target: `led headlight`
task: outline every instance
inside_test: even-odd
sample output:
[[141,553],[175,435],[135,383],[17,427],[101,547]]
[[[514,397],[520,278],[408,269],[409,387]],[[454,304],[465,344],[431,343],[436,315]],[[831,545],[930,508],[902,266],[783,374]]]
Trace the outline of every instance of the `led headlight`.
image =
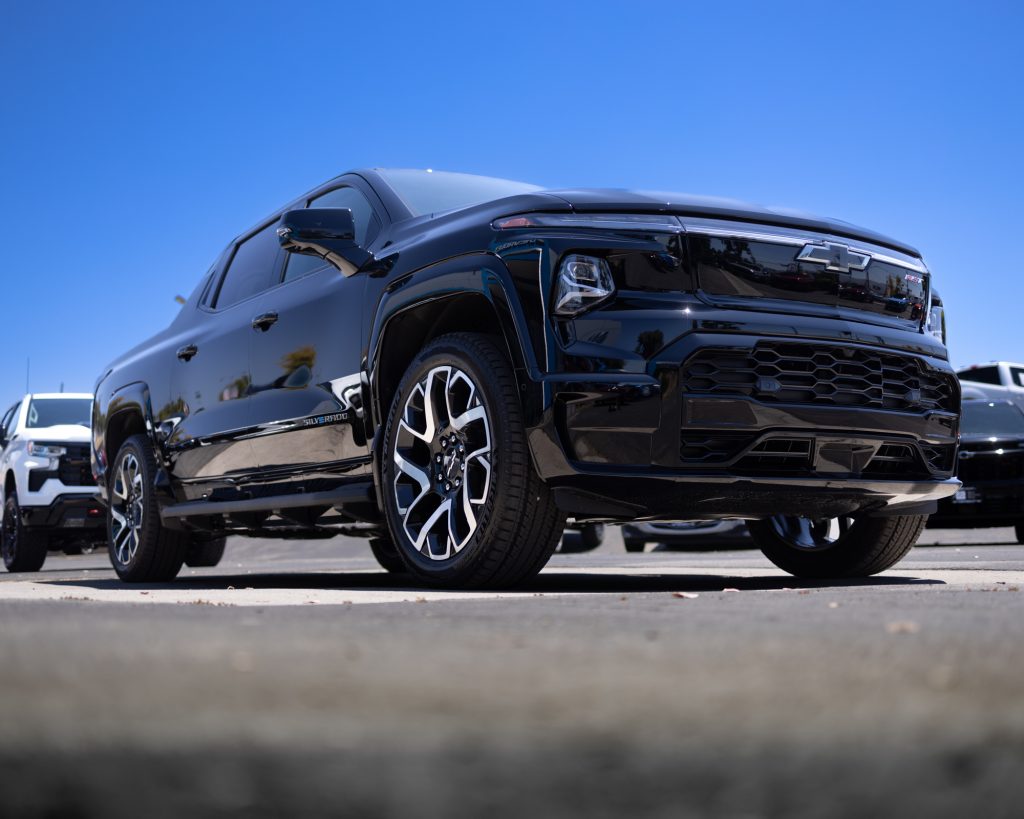
[[55,458],[63,456],[66,452],[66,448],[61,446],[28,442],[28,453],[30,456],[44,458]]
[[576,315],[614,294],[614,285],[609,266],[605,260],[601,258],[576,254],[571,254],[564,258],[559,269],[555,294],[555,314],[565,316]]

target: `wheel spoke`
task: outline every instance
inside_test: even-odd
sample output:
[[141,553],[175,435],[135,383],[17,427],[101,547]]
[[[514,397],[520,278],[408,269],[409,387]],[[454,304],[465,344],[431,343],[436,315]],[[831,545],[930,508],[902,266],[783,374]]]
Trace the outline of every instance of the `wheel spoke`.
[[453,429],[460,431],[468,424],[474,421],[486,419],[485,408],[481,405],[469,409],[457,416],[452,417],[450,422]]
[[408,543],[425,558],[439,561],[449,559],[465,547],[479,527],[479,513],[473,507],[487,502],[491,479],[489,418],[479,390],[469,375],[456,367],[445,365],[432,368],[409,390],[391,447],[393,476],[391,489]]

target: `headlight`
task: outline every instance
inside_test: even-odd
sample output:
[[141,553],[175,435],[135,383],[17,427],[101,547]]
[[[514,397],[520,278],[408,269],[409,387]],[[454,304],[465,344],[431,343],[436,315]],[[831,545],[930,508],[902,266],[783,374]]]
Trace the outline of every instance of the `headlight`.
[[28,453],[30,456],[44,458],[55,458],[60,457],[66,454],[66,447],[47,444],[42,444],[34,442],[29,442],[28,447]]
[[609,267],[606,261],[601,258],[575,254],[570,254],[563,259],[559,271],[555,296],[555,315],[574,316],[614,294],[614,285]]

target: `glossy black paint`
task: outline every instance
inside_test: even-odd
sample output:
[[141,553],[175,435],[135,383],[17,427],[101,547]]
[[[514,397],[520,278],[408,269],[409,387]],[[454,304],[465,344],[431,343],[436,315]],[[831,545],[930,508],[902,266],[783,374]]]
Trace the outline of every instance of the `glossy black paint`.
[[957,497],[946,498],[939,502],[937,513],[929,519],[929,526],[939,528],[974,528],[1017,525],[1024,522],[1024,435],[965,435],[962,441],[958,461],[957,476],[962,482],[964,491]]
[[[819,275],[810,289],[771,271],[744,269],[742,254],[708,256],[715,240],[683,227],[686,219],[807,232],[808,242],[827,237],[921,264],[915,250],[894,240],[845,224],[718,201],[602,190],[527,193],[447,213],[413,216],[378,172],[346,174],[293,201],[230,244],[167,329],[114,362],[96,384],[92,464],[104,495],[106,467],[127,435],[144,431],[158,448],[167,521],[198,528],[284,535],[348,526],[378,527],[380,430],[405,366],[429,339],[445,332],[466,330],[500,335],[516,371],[535,469],[559,491],[560,504],[579,519],[671,518],[764,515],[785,497],[794,509],[877,511],[926,504],[953,491],[952,470],[928,467],[928,447],[955,449],[959,427],[956,411],[895,412],[855,407],[787,405],[685,394],[679,371],[688,358],[708,346],[754,347],[760,339],[789,339],[897,354],[953,378],[942,343],[921,331],[928,298],[927,273],[894,294],[900,305],[870,298],[870,267],[862,285],[835,275]],[[366,197],[379,228],[365,246],[353,249],[336,235],[338,258],[298,278],[286,279],[289,252],[282,248],[272,260],[263,290],[226,308],[216,307],[216,294],[237,244],[288,214],[283,245],[309,226],[297,213],[323,193],[348,185]],[[680,432],[721,429],[748,434],[747,450],[780,436],[811,440],[806,470],[798,474],[746,473],[734,463],[697,467],[680,456]],[[614,297],[572,320],[552,316],[551,301],[560,259],[570,252],[605,257],[618,287]],[[669,214],[664,228],[562,226],[495,229],[494,221],[515,214],[602,212]],[[876,474],[854,459],[844,473],[820,451],[882,452],[881,446],[906,445],[914,461],[913,475]],[[324,498],[339,487],[375,487],[377,505],[355,490],[334,504],[303,510],[291,502],[271,520],[272,499],[305,491]],[[221,511],[197,515],[201,501],[217,502]],[[302,248],[329,254],[309,234]]]

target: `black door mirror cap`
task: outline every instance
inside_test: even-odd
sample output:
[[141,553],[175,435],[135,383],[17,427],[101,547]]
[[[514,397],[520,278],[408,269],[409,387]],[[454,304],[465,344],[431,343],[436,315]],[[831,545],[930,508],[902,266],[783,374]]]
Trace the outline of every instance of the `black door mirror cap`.
[[350,276],[372,259],[372,255],[361,249],[355,240],[355,226],[351,210],[347,208],[310,208],[284,212],[276,229],[281,247],[290,252],[321,257],[336,267],[346,276]]

